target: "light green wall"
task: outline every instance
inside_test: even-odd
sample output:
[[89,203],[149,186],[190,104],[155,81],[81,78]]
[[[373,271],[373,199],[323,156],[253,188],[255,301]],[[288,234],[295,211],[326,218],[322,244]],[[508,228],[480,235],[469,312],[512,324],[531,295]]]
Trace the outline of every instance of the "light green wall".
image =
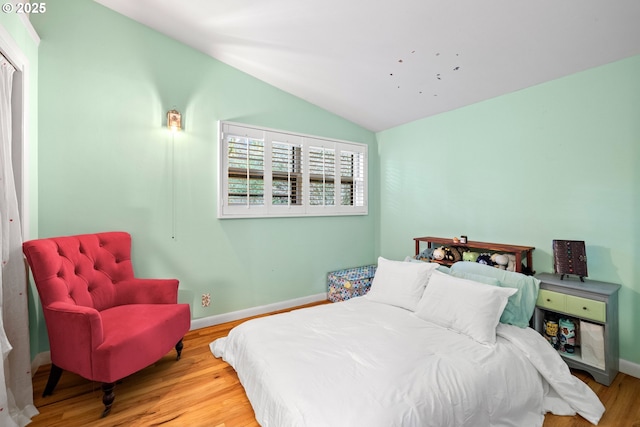
[[[139,276],[178,277],[181,281],[181,301],[192,303],[192,315],[197,318],[323,292],[327,270],[370,263],[379,255],[397,259],[413,252],[413,237],[421,235],[452,236],[466,233],[471,239],[537,246],[533,261],[536,271],[551,271],[551,240],[555,238],[586,240],[590,278],[621,283],[621,357],[640,364],[640,343],[633,337],[640,325],[640,267],[635,266],[640,238],[636,217],[639,211],[640,81],[640,57],[635,57],[373,135],[365,130],[212,59],[91,2],[58,2],[49,5],[45,15],[31,17],[42,40],[40,51],[39,104],[39,155],[39,195],[38,205],[40,237],[124,228],[134,234],[134,265]],[[370,144],[370,215],[363,217],[216,220],[217,174],[216,120],[231,120]],[[171,135],[162,127],[166,110],[175,107],[183,112],[186,130],[176,136],[176,241],[172,241],[171,166]],[[200,294],[212,293],[213,303],[209,309],[200,308]],[[31,335],[47,336],[40,324]]]
[[640,364],[640,262],[640,78],[640,55],[507,95],[391,129],[377,134],[380,163],[380,255],[398,259],[414,252],[413,237],[429,235],[443,237],[466,235],[472,240],[536,246],[533,262],[536,272],[552,272],[552,239],[585,240],[587,248],[589,278],[622,284],[620,299],[620,318],[621,358]]
[[[23,72],[28,73],[28,77],[22,81],[27,91],[26,108],[27,108],[25,120],[27,125],[26,142],[27,146],[26,173],[27,187],[26,192],[28,212],[28,218],[23,225],[23,229],[28,231],[26,238],[31,238],[38,235],[38,107],[38,44],[23,22],[16,13],[0,13],[0,27],[6,32],[13,43],[19,50],[26,60],[26,68]],[[30,337],[31,357],[37,354],[41,342],[47,342],[46,332],[37,297],[37,291],[33,285],[29,283],[29,325],[34,332]]]
[[[377,179],[375,134],[277,89],[92,2],[56,2],[47,5],[47,14],[31,17],[40,36],[40,159],[40,237],[125,229],[133,234],[133,263],[139,277],[176,277],[181,280],[179,300],[190,303],[194,319],[326,292],[326,273],[335,269],[368,264],[375,261],[375,207],[371,206],[368,216],[308,218],[217,220],[216,213],[218,163],[217,120],[228,120],[370,144],[370,174],[374,183]],[[185,130],[175,136],[175,227],[177,239],[173,240],[171,135],[164,125],[167,110],[174,107],[182,112]],[[211,292],[212,306],[201,308],[201,294]],[[373,206],[377,197],[375,188],[369,189]]]

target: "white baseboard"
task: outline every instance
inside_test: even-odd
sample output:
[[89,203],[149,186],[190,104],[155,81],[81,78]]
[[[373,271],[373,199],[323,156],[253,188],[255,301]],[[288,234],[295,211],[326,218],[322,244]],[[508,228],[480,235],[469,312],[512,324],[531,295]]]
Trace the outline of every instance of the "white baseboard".
[[275,303],[236,311],[192,320],[190,330],[199,329],[219,324],[242,319],[254,316],[295,307],[316,302],[327,300],[327,292]]
[[640,364],[637,364],[620,358],[619,363],[619,371],[626,374],[640,379]]
[[[193,330],[254,316],[295,307],[316,302],[327,300],[327,292],[318,294],[280,302],[217,315],[192,320],[190,330]],[[37,354],[31,362],[31,373],[33,377],[40,366],[51,364],[50,350]]]

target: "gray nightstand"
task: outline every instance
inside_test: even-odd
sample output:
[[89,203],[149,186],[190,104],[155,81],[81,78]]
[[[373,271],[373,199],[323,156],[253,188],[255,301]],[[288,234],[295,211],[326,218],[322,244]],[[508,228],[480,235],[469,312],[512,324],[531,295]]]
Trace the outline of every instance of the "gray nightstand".
[[604,353],[604,366],[598,366],[597,362],[593,362],[582,357],[580,347],[577,348],[574,354],[559,352],[569,367],[575,368],[589,372],[597,382],[609,386],[619,371],[618,301],[618,291],[621,285],[585,279],[583,283],[576,277],[566,277],[561,281],[559,275],[544,273],[536,276],[541,281],[539,294],[533,319],[535,330],[544,335],[544,328],[543,321],[546,313],[557,313],[560,318],[564,316],[602,326]]

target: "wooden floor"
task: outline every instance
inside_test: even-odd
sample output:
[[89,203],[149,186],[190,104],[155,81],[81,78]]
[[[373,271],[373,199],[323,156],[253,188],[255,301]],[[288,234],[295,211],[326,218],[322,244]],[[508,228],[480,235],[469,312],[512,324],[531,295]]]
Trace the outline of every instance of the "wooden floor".
[[[99,419],[103,406],[100,384],[90,382],[74,374],[64,372],[54,394],[45,398],[41,397],[49,372],[49,366],[41,367],[33,378],[34,402],[40,412],[28,427],[68,427],[81,426],[104,427],[127,426],[231,427],[258,426],[252,409],[233,369],[224,362],[213,357],[209,349],[209,343],[217,338],[226,336],[231,328],[243,321],[237,321],[189,332],[184,340],[184,348],[181,361],[175,361],[175,352],[170,353],[154,365],[124,379],[115,389],[116,397],[111,414],[103,419]],[[597,383],[587,374],[577,371],[573,373],[587,383],[598,395],[607,409],[600,423],[599,427],[640,427],[640,379],[620,373],[609,388]],[[579,416],[567,417],[546,415],[544,427],[584,427],[592,425]]]

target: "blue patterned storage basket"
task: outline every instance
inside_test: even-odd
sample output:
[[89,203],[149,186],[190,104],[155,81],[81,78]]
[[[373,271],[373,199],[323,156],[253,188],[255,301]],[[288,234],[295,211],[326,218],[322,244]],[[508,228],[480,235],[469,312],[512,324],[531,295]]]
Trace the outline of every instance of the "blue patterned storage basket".
[[370,265],[359,267],[346,269],[330,272],[328,275],[328,299],[333,302],[345,301],[353,297],[365,295],[369,291],[377,266],[375,265]]

